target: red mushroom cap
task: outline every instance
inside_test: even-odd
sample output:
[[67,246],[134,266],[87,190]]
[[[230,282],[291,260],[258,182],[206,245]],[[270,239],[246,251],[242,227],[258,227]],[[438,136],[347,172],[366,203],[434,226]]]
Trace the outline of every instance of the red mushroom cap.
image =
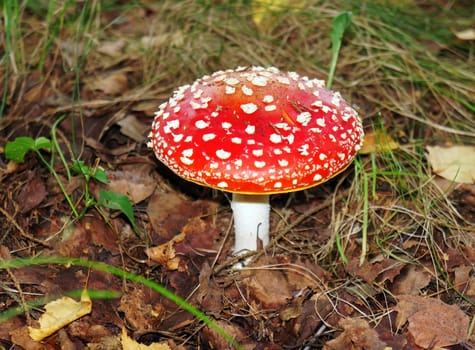
[[363,137],[362,124],[355,110],[344,101],[339,93],[326,90],[323,81],[300,76],[294,72],[281,72],[276,68],[251,67],[233,70],[219,71],[178,89],[170,99],[161,105],[153,123],[150,144],[159,160],[180,176],[190,181],[229,192],[256,194],[288,192],[307,188],[325,181],[345,169],[361,146]]

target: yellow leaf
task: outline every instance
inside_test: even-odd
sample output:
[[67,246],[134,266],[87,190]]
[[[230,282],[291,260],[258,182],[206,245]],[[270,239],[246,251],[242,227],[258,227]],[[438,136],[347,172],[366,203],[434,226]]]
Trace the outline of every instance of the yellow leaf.
[[475,40],[475,29],[467,29],[465,30],[459,31],[454,33],[457,38],[461,40]]
[[123,327],[121,336],[122,348],[124,350],[171,350],[169,346],[165,343],[154,343],[149,345],[141,344],[135,341],[128,336],[126,331]]
[[71,298],[65,297],[52,301],[45,305],[45,312],[39,319],[40,328],[28,327],[29,334],[32,339],[36,341],[40,341],[79,318],[91,312],[92,307],[92,303],[86,291],[83,291],[80,301],[78,302]]
[[457,145],[447,147],[435,146],[427,146],[428,155],[427,158],[433,169],[434,173],[448,180],[460,183],[468,183],[470,184],[475,182],[475,146]]
[[269,29],[271,23],[274,15],[279,12],[286,12],[294,10],[301,10],[306,8],[308,1],[304,0],[254,0],[252,3],[252,16],[253,20],[256,25],[261,31],[265,31]]
[[365,132],[363,146],[359,152],[360,154],[379,153],[388,152],[395,149],[399,148],[399,144],[393,140],[391,136],[383,131],[376,130],[378,131],[373,131],[366,133]]

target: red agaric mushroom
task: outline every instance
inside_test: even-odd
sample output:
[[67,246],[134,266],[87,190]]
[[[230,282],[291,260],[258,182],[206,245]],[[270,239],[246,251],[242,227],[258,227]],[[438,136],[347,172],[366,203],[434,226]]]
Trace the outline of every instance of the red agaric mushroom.
[[265,247],[269,241],[269,194],[301,190],[320,184],[344,170],[350,163],[361,146],[363,137],[362,124],[355,110],[344,101],[339,93],[326,90],[323,81],[300,76],[294,72],[281,72],[276,68],[251,67],[247,68],[240,67],[235,70],[220,71],[197,80],[192,84],[180,87],[169,100],[160,106],[153,123],[149,146],[153,148],[158,159],[183,178],[202,185],[233,193],[231,206],[234,214],[235,228],[234,254],[257,249],[259,239]]

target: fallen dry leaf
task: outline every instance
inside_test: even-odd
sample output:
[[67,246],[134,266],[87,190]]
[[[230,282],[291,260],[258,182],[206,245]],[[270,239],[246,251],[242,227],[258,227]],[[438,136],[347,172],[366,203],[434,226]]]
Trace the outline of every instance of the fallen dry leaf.
[[432,277],[430,273],[420,266],[411,265],[402,271],[401,275],[397,277],[393,284],[391,288],[392,293],[396,295],[419,295],[421,289],[426,287],[430,282]]
[[125,328],[122,328],[121,339],[122,345],[122,349],[125,350],[171,350],[171,348],[165,343],[154,343],[149,345],[141,344],[137,342],[128,336],[126,331]]
[[109,56],[112,57],[116,58],[121,56],[126,45],[126,41],[123,39],[117,39],[119,40],[101,42],[97,49],[98,52]]
[[149,130],[150,126],[141,122],[133,115],[128,115],[116,123],[120,126],[121,133],[126,136],[137,142],[142,142],[145,140],[148,129]]
[[185,237],[185,233],[180,233],[171,240],[165,243],[158,246],[148,248],[144,251],[150,259],[164,266],[169,270],[179,270],[180,259],[177,255],[174,247],[175,243],[178,243],[183,241]]
[[103,75],[93,78],[88,79],[88,86],[93,90],[99,90],[103,92],[108,95],[118,95],[124,92],[128,87],[128,79],[126,74],[120,71],[116,71],[108,74]]
[[455,145],[453,146],[444,147],[438,146],[427,146],[428,155],[427,156],[428,160],[436,174],[451,181],[462,183],[474,183],[475,179],[475,146]]
[[133,204],[136,204],[151,196],[156,188],[156,181],[151,174],[152,174],[152,166],[149,164],[135,164],[132,166],[124,166],[120,169],[116,170],[107,171],[108,183],[108,189],[117,193],[125,195],[131,200]]
[[352,258],[349,262],[345,267],[345,271],[351,275],[359,277],[369,284],[371,284],[374,282],[382,283],[388,280],[391,282],[393,281],[395,277],[399,275],[402,268],[403,268],[403,264],[395,260],[391,259],[383,259],[379,261],[372,262],[366,261],[360,267],[359,258]]
[[339,320],[338,325],[345,330],[336,338],[327,342],[323,348],[325,350],[346,350],[350,349],[359,350],[381,350],[386,348],[386,344],[380,340],[377,331],[370,326],[366,320],[353,318],[348,318]]
[[388,152],[399,148],[399,144],[388,134],[384,131],[371,131],[364,134],[364,140],[363,145],[359,153],[362,154],[379,153]]
[[405,295],[401,295],[397,297],[398,303],[395,308],[397,312],[396,327],[400,328],[407,322],[409,323],[408,327],[408,331],[414,340],[415,344],[425,349],[430,348],[454,345],[467,341],[467,334],[470,321],[469,317],[456,305],[449,305],[444,303],[438,299],[426,297]]
[[71,298],[65,297],[52,301],[45,305],[45,313],[40,317],[39,322],[40,328],[28,327],[30,337],[36,341],[40,341],[77,319],[91,312],[92,306],[92,302],[86,291],[82,292],[80,301],[78,302]]
[[35,208],[43,201],[47,194],[46,190],[45,185],[39,174],[30,174],[30,177],[26,184],[22,188],[16,198],[16,201],[21,204],[21,213],[26,213],[31,210]]

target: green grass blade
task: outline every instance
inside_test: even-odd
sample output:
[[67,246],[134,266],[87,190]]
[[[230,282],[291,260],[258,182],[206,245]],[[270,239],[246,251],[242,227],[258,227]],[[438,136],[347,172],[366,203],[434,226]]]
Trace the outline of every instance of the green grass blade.
[[8,260],[0,260],[0,269],[12,269],[26,267],[34,265],[46,265],[53,264],[71,266],[79,266],[105,272],[146,286],[157,292],[197,318],[213,329],[237,349],[243,349],[234,338],[229,335],[208,316],[206,314],[194,307],[186,301],[161,285],[150,280],[144,277],[104,263],[95,261],[91,261],[79,258],[51,257],[35,257],[33,258],[20,258]]

